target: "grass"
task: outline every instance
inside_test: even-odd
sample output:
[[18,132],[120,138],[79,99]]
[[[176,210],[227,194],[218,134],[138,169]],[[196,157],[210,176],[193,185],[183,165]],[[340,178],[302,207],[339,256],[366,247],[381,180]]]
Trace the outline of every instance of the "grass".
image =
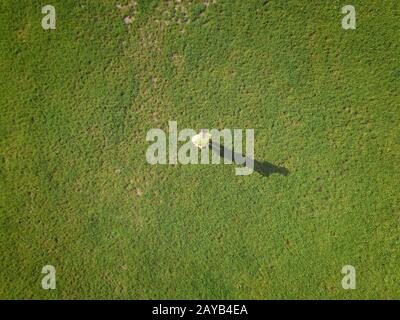
[[[41,25],[43,1],[2,1],[0,5],[0,253],[0,297],[4,299],[107,299],[111,298],[156,299],[345,299],[400,298],[398,280],[400,276],[399,180],[400,146],[399,82],[400,78],[399,1],[352,1],[357,13],[357,30],[343,30],[341,25],[343,1],[325,0],[315,4],[295,0],[207,1],[140,1],[136,4],[109,0],[96,1],[52,0],[57,16],[57,30],[43,31]],[[146,132],[152,128],[166,129],[170,120],[176,120],[179,128],[255,128],[255,159],[287,168],[291,174],[235,176],[233,165],[150,166],[146,161]],[[41,289],[42,267],[50,263],[57,269],[57,291]],[[349,263],[357,269],[357,290],[343,290],[341,268]],[[132,24],[123,23],[126,16],[133,16]]]

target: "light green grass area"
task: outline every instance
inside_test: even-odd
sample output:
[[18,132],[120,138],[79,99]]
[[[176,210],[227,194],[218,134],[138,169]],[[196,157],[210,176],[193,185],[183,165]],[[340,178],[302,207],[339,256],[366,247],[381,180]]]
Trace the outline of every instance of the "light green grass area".
[[[74,299],[78,298],[181,299],[329,299],[400,298],[400,94],[400,1],[353,0],[357,15],[357,30],[343,30],[341,9],[348,1],[253,0],[245,1],[148,1],[82,0],[0,1],[0,298]],[[255,159],[287,168],[290,174],[235,176],[234,165],[151,165],[146,162],[146,133],[152,128],[167,129],[169,120],[177,120],[179,128],[255,128]],[[41,7],[48,3],[56,7],[57,29],[43,31]],[[353,265],[357,272],[357,290],[344,290],[341,285],[343,265]],[[42,266],[53,265],[57,272],[57,290],[42,290]],[[133,23],[125,24],[124,17],[133,16]]]

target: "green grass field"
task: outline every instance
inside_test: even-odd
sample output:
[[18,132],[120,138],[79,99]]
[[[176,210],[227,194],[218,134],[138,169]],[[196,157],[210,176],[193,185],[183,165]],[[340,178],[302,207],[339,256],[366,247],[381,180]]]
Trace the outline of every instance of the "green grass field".
[[[398,0],[309,1],[281,0],[153,1],[82,0],[0,1],[0,299],[112,299],[385,299],[400,298],[400,93],[400,4]],[[255,128],[255,159],[286,168],[290,174],[235,176],[234,165],[151,165],[146,162],[146,133],[152,128],[166,129],[170,120],[178,121],[178,128]],[[356,7],[357,30],[343,30],[341,8],[349,3]],[[345,290],[341,287],[343,265],[353,265],[357,272],[357,289]],[[42,7],[48,3],[56,7],[56,30],[42,30]],[[41,286],[43,265],[56,267],[57,290],[44,290]],[[132,16],[132,23],[123,22],[126,16]]]

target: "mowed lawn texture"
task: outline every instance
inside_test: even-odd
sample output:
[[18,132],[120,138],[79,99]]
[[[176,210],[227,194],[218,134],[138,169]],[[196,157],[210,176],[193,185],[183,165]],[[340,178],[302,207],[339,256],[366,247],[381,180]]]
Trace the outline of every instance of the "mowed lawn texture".
[[[181,299],[300,299],[400,298],[400,219],[399,196],[400,130],[399,93],[400,73],[400,1],[352,1],[357,13],[357,30],[343,30],[341,25],[343,1],[217,1],[141,1],[135,2],[53,0],[44,2],[3,0],[0,5],[0,298],[74,299],[78,298]],[[236,176],[233,165],[151,165],[146,162],[146,134],[152,127],[166,130],[173,119],[179,128],[255,128],[255,159],[286,168],[290,174]],[[56,8],[57,30],[43,31],[41,7],[49,3]],[[42,290],[42,266],[52,265],[56,268],[57,290]],[[357,290],[343,290],[341,269],[352,264],[357,271]],[[132,23],[123,22],[130,15]]]

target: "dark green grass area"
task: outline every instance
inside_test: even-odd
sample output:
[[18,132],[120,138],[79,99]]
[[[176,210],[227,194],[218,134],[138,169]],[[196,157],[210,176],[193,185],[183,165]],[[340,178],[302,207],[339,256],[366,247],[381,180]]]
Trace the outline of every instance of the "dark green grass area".
[[[357,13],[357,30],[343,30],[341,26],[343,1],[227,1],[146,1],[77,1],[73,0],[25,1],[1,0],[0,8],[0,298],[19,298],[58,299],[92,298],[167,299],[274,299],[278,298],[331,299],[400,298],[400,196],[400,94],[400,6],[399,1],[352,1]],[[170,120],[177,120],[179,128],[255,128],[255,160],[286,168],[290,174],[236,176],[233,165],[149,165],[146,161],[146,132],[152,128],[166,129]],[[42,267],[49,264],[57,269],[57,290],[46,291],[41,288]],[[56,7],[57,30],[43,31],[41,7],[47,3]],[[344,290],[341,285],[343,265],[353,265],[357,272],[357,290]],[[130,25],[123,23],[126,15],[134,18]]]

